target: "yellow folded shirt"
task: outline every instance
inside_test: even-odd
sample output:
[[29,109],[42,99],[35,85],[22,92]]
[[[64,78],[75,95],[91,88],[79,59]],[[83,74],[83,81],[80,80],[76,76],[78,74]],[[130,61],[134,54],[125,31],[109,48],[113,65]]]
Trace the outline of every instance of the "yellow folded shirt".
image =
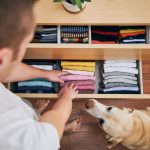
[[95,67],[91,67],[81,66],[63,66],[63,69],[73,70],[84,71],[95,72]]
[[134,29],[129,29],[127,30],[120,30],[120,33],[123,33],[121,34],[126,33],[131,33],[144,31],[145,33],[145,29],[138,29],[132,30]]
[[95,62],[77,62],[65,61],[61,61],[61,66],[84,66],[95,67]]

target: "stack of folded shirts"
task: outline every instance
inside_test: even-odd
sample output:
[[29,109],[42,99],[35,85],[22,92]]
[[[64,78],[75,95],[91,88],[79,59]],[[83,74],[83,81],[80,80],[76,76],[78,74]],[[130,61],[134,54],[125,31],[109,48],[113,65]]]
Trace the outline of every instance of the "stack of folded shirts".
[[138,81],[138,76],[139,72],[137,68],[138,68],[138,65],[136,61],[104,61],[103,68],[103,81],[98,85],[100,86],[99,93],[114,94],[136,94],[140,93],[140,91]]
[[144,26],[123,26],[121,27],[120,28],[120,32],[119,30],[120,34],[119,32],[120,36],[119,34],[120,38],[120,43],[125,44],[142,44],[146,43],[146,27]]
[[38,26],[35,31],[35,33],[34,38],[32,42],[35,43],[57,43],[57,27],[55,26]]
[[[17,91],[19,93],[54,93],[55,91],[54,87],[54,83],[51,82],[45,79],[41,78],[37,78],[35,79],[26,81],[18,82]],[[31,65],[33,67],[44,70],[52,70],[54,69],[54,65],[50,64],[52,65],[45,64],[44,66],[43,63],[39,64],[35,64]]]
[[74,83],[77,87],[77,91],[78,89],[79,93],[86,93],[84,94],[90,93],[94,93],[95,89],[95,75],[94,77],[95,71],[95,62],[88,62],[66,61],[61,61],[61,64],[62,70],[68,72],[68,74],[66,75],[61,76],[61,79],[65,81],[63,84],[60,84],[61,88],[62,87],[69,84]]
[[62,26],[60,30],[61,30],[61,42],[64,43],[88,43],[89,39],[89,33],[88,33],[89,31],[88,26]]
[[118,42],[118,38],[119,32],[118,34],[119,28],[120,27],[114,26],[92,26],[91,28],[92,40],[92,44],[114,44]]

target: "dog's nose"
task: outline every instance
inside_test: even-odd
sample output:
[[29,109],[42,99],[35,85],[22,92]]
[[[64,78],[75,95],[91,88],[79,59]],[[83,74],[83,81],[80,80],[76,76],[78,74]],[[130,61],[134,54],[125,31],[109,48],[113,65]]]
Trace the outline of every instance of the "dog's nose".
[[94,101],[92,100],[87,100],[85,104],[85,108],[88,109],[95,107],[94,106]]

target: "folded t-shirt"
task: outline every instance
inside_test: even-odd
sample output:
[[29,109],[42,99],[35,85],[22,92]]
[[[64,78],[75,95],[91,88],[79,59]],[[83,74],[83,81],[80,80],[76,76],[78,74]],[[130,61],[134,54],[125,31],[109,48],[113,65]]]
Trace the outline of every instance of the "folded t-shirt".
[[95,82],[95,76],[89,76],[75,75],[63,75],[65,76],[60,76],[61,79],[65,81],[71,81],[74,80],[72,81],[77,80],[94,80]]
[[60,86],[63,86],[68,85],[72,83],[73,83],[77,86],[84,85],[94,85],[95,83],[95,81],[93,80],[77,80],[79,81],[71,80],[73,81],[68,81],[60,84]]
[[68,72],[70,74],[83,75],[87,75],[94,76],[94,72],[82,71],[75,70],[71,70],[63,69],[62,71]]

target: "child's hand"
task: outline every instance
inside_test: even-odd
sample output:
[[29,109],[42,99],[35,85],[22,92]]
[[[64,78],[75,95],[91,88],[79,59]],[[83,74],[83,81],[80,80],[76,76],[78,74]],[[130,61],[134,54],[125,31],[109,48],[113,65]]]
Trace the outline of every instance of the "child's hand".
[[47,71],[46,74],[47,79],[50,81],[55,82],[64,83],[64,82],[61,78],[60,80],[60,76],[68,74],[69,73],[57,70],[50,70],[52,71]]
[[61,90],[59,94],[59,97],[62,98],[71,99],[71,100],[75,98],[77,96],[78,92],[76,89],[77,89],[77,85],[76,87],[72,82],[72,84],[64,86]]

